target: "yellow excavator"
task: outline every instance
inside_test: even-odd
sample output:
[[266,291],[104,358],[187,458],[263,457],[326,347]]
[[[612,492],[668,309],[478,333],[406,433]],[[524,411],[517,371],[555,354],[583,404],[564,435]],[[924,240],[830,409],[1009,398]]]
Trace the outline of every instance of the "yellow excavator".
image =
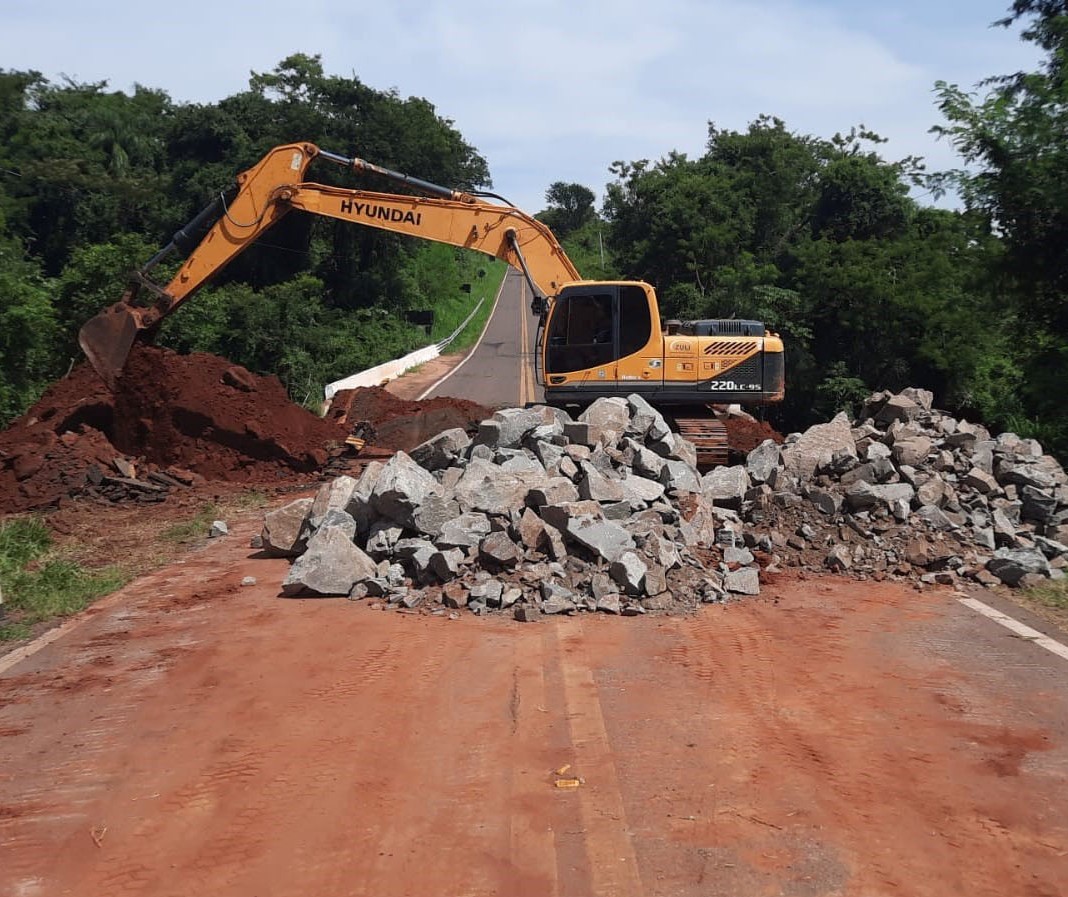
[[[183,228],[133,276],[121,300],[84,324],[78,340],[91,364],[112,387],[137,337],[153,332],[163,320],[288,212],[298,210],[474,250],[498,257],[523,273],[533,293],[532,312],[539,317],[537,367],[546,403],[556,405],[588,404],[598,397],[638,393],[667,414],[681,433],[696,444],[703,464],[724,463],[727,433],[710,406],[727,404],[764,405],[781,402],[784,396],[784,348],[781,339],[755,320],[662,321],[653,287],[641,281],[584,281],[549,228],[493,194],[460,192],[367,162],[325,151],[310,143],[295,143],[274,148]],[[318,158],[349,170],[379,175],[414,192],[409,195],[338,187],[304,181],[307,167]],[[175,252],[185,255],[184,263],[166,286],[152,280],[151,271]]]

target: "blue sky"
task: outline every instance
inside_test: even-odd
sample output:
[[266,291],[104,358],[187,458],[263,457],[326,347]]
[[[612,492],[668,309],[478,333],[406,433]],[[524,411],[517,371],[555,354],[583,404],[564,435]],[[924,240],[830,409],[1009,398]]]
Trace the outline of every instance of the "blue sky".
[[126,0],[7,0],[0,38],[0,66],[89,82],[106,80],[112,89],[129,91],[135,83],[166,90],[175,101],[211,102],[246,88],[250,71],[267,72],[292,52],[320,54],[327,72],[355,76],[371,87],[427,98],[488,159],[496,190],[531,213],[544,207],[544,191],[553,180],[581,182],[600,194],[610,178],[608,167],[615,160],[657,159],[674,150],[697,156],[703,151],[709,120],[721,128],[742,129],[761,112],[779,116],[793,131],[827,137],[861,122],[889,139],[883,157],[925,156],[931,171],[959,166],[951,148],[927,133],[940,119],[932,91],[936,79],[971,87],[986,76],[1034,67],[1039,55],[1012,30],[988,27],[1008,9],[1010,0],[938,0],[877,3],[839,0],[544,0],[341,2],[334,0],[204,2],[147,5]]

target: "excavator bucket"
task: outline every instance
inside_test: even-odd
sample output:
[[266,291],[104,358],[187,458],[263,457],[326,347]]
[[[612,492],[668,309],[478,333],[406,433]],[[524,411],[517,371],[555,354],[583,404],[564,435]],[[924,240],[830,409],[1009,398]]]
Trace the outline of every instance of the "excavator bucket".
[[79,331],[79,344],[93,367],[110,388],[114,388],[119,374],[123,368],[136,337],[144,327],[134,308],[125,302],[120,302],[108,308],[85,323]]

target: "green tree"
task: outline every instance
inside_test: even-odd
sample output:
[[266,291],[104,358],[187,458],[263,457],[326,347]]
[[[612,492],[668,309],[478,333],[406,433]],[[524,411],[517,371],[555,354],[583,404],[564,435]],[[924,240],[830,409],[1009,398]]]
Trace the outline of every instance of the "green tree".
[[908,196],[909,185],[923,180],[922,161],[910,158],[888,163],[877,154],[883,140],[864,126],[824,139],[790,132],[781,120],[764,115],[740,133],[710,127],[707,151],[697,160],[674,152],[657,162],[615,163],[605,205],[613,253],[622,272],[655,284],[665,317],[755,317],[783,335],[787,348],[787,426],[798,428],[865,389],[930,384],[945,399],[964,403],[979,395],[990,401],[995,394],[979,384],[989,367],[980,363],[983,351],[1004,352],[987,321],[994,305],[988,257],[992,249],[989,233],[976,216],[922,209]]
[[1021,36],[1047,53],[1038,70],[991,78],[982,85],[987,91],[983,96],[944,82],[938,84],[939,105],[947,123],[932,129],[952,143],[971,170],[946,173],[937,184],[958,189],[968,209],[984,217],[1004,248],[996,258],[996,271],[1008,301],[1006,318],[1015,329],[1015,363],[1023,373],[1011,418],[1043,436],[1062,452],[1068,451],[1068,414],[1055,381],[1062,381],[1068,354],[1068,188],[1063,174],[1068,166],[1068,3],[1051,0],[1017,0],[999,26],[1024,25]]
[[54,375],[56,366],[57,324],[52,302],[50,284],[41,275],[38,265],[26,258],[21,246],[9,238],[0,238],[0,427],[21,413],[37,398]]
[[558,240],[593,222],[596,218],[595,201],[596,197],[593,191],[581,184],[558,181],[550,185],[545,194],[547,208],[535,216],[553,231]]

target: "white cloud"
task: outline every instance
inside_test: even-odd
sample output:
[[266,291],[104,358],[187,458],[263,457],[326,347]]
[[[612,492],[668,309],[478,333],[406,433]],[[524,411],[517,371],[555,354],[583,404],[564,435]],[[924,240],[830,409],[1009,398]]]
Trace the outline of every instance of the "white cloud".
[[695,156],[703,152],[709,119],[724,128],[742,129],[761,112],[782,117],[792,130],[826,137],[861,122],[890,138],[885,156],[926,155],[935,169],[956,165],[951,150],[926,133],[939,117],[931,90],[937,78],[970,85],[982,77],[1030,65],[1036,55],[1010,32],[986,27],[1004,12],[1008,0],[944,0],[940,5],[907,0],[890,7],[837,0],[773,0],[760,4],[738,0],[557,0],[503,3],[499,0],[360,2],[323,0],[210,3],[200,0],[146,8],[125,0],[105,4],[67,0],[17,0],[5,14],[0,51],[6,69],[38,69],[53,80],[63,73],[81,81],[107,80],[114,89],[130,90],[135,82],[167,90],[176,101],[212,102],[245,88],[250,70],[268,71],[292,52],[320,53],[328,72],[356,76],[372,87],[426,97],[488,158],[497,190],[532,212],[542,207],[545,188],[554,180],[579,181],[599,191],[609,178],[608,165],[616,159],[658,158],[675,149]]

